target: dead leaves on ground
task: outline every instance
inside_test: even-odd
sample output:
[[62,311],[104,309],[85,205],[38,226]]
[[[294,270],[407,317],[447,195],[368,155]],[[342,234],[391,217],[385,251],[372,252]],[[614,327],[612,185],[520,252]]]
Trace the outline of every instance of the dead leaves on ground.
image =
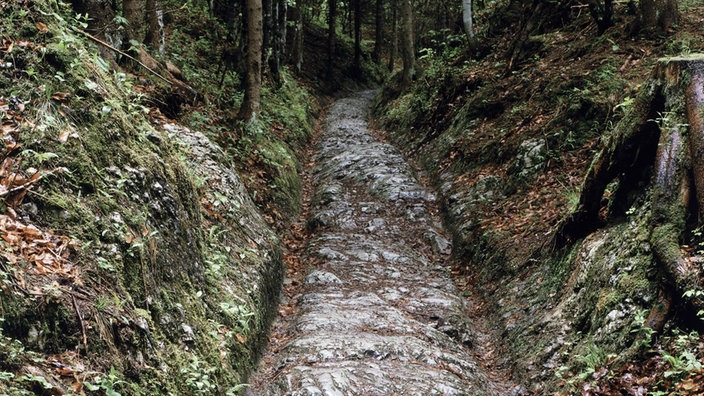
[[[47,174],[53,173],[60,170],[43,171],[33,168],[21,169],[21,160],[18,156],[20,145],[20,127],[25,121],[23,115],[25,109],[23,100],[14,97],[9,99],[0,97],[0,131],[4,144],[0,166],[0,198],[7,207],[6,213],[0,214],[0,255],[9,264],[9,268],[5,268],[13,280],[13,285],[32,294],[44,294],[38,285],[44,283],[51,283],[60,279],[69,279],[73,282],[80,283],[80,275],[78,269],[69,259],[75,248],[75,242],[65,236],[58,236],[49,231],[21,221],[14,209],[22,204],[28,192]],[[45,277],[46,282],[33,282],[36,275]],[[5,52],[12,45],[3,41]]]
[[[28,285],[24,275],[20,273],[23,262],[29,263],[29,267],[26,272],[36,275],[52,275],[79,282],[79,269],[70,262],[69,257],[75,249],[75,242],[64,236],[57,236],[48,231],[44,231],[33,225],[27,225],[7,215],[0,215],[0,237],[4,245],[0,255],[5,258],[10,265],[10,271],[14,278],[17,286],[25,290],[36,285]],[[38,290],[30,290],[30,294],[43,294]]]

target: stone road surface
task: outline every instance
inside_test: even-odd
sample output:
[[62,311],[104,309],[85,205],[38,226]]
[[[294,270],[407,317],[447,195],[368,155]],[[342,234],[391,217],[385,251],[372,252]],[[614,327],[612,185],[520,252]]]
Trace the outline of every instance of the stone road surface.
[[472,326],[466,315],[464,301],[453,284],[444,261],[451,248],[434,213],[434,195],[417,181],[411,169],[397,150],[373,137],[369,130],[368,115],[374,92],[367,91],[336,101],[328,112],[317,152],[314,178],[316,187],[307,224],[312,233],[302,256],[311,269],[302,282],[300,294],[294,298],[295,311],[277,319],[277,326],[285,335],[277,337],[279,345],[272,345],[259,370],[251,380],[250,395],[302,395],[493,395],[506,394],[501,387],[491,382],[474,359]]

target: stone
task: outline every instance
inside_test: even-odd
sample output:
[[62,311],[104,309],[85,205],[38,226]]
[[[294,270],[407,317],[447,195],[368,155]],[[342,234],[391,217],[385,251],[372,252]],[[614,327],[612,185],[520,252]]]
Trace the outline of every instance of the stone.
[[341,284],[342,282],[337,276],[329,272],[319,271],[314,271],[308,275],[304,279],[305,284],[321,284],[336,283]]

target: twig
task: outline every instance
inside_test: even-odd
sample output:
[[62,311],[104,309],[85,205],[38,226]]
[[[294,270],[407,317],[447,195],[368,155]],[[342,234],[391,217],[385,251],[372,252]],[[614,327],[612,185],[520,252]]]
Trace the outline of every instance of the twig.
[[0,192],[0,198],[6,197],[7,196],[13,193],[26,189],[37,182],[43,178],[44,177],[40,175],[40,176],[33,180],[31,180],[24,184],[11,189],[6,191]]
[[87,337],[85,324],[74,295],[72,293],[71,296],[73,305],[78,317],[81,327],[83,342],[84,346],[87,351],[88,348],[87,341]]
[[53,175],[54,173],[66,171],[64,167],[60,167],[52,170],[44,174],[39,174],[39,176],[34,179],[32,179],[24,184],[2,192],[0,192],[0,198],[3,198],[11,194],[25,189],[29,192],[29,187],[41,180],[48,175]]
[[169,80],[137,59],[136,58],[121,50],[116,48],[108,43],[86,32],[76,28],[72,29],[84,35],[91,40],[128,58],[132,60],[138,64],[157,77],[169,84],[174,83],[170,80]]

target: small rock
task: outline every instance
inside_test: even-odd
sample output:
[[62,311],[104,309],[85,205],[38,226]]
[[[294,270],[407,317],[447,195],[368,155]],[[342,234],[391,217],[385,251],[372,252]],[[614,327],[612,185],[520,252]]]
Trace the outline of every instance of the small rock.
[[182,322],[181,327],[183,333],[182,337],[182,341],[185,342],[190,343],[195,341],[195,335],[193,330],[192,327]]
[[325,247],[323,248],[322,248],[316,252],[318,257],[325,259],[338,260],[347,259],[347,257],[343,254],[332,249]]
[[342,282],[337,276],[331,273],[322,271],[318,271],[316,270],[311,273],[304,278],[304,283],[309,284],[341,284]]

